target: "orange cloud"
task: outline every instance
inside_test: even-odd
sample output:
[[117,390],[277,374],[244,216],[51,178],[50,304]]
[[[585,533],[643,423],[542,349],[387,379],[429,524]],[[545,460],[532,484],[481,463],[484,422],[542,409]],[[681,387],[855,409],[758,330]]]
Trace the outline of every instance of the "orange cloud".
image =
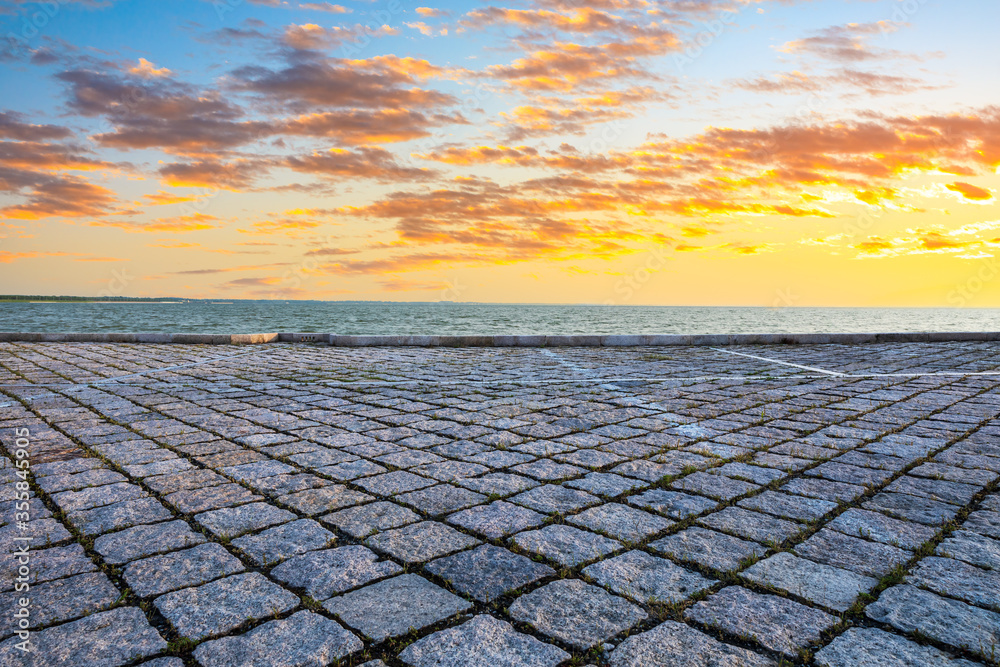
[[971,184],[963,182],[957,182],[946,185],[947,189],[960,194],[967,199],[979,201],[988,200],[993,198],[992,193],[987,189],[975,186]]

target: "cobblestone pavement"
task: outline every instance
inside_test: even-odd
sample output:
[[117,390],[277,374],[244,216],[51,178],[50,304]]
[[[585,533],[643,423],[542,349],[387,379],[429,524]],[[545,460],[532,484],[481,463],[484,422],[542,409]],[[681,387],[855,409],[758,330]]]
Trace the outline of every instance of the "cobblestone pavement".
[[[351,348],[282,344],[254,348],[164,345],[0,344],[1,535],[8,554],[30,544],[28,557],[6,557],[0,569],[0,665],[179,667],[183,665],[489,667],[592,665],[627,667],[724,665],[921,666],[997,664],[1000,657],[1000,347],[994,343],[655,348]],[[30,653],[18,650],[20,597],[29,597]],[[30,496],[20,520],[14,504],[22,491]],[[29,461],[28,484],[18,477],[18,460]]]

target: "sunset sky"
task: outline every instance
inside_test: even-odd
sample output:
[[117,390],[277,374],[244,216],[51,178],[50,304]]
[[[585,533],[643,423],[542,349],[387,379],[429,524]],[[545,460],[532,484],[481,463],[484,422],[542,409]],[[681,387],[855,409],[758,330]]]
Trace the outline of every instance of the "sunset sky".
[[412,4],[405,0],[302,2],[291,0],[64,0],[38,3],[19,0],[0,4],[0,293],[295,299],[795,306],[1000,306],[1000,44],[1000,2],[763,0],[522,0]]

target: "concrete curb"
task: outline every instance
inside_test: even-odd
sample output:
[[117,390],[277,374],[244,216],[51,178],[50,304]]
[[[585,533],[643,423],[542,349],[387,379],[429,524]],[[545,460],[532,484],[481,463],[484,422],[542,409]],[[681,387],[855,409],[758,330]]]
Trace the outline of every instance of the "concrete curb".
[[1000,341],[1000,332],[854,333],[798,334],[712,334],[690,335],[580,335],[410,336],[376,335],[368,336],[307,333],[209,334],[125,333],[44,333],[0,332],[0,342],[58,342],[241,345],[265,344],[274,342],[317,343],[344,347],[405,346],[428,347],[568,347],[698,346],[828,344],[913,343],[979,341]]

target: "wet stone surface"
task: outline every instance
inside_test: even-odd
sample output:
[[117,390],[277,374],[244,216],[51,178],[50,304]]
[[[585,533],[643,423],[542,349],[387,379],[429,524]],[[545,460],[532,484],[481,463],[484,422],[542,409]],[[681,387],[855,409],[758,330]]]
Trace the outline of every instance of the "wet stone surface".
[[[1,571],[0,665],[148,667],[283,665],[550,667],[675,667],[791,665],[899,667],[992,665],[1000,636],[1000,354],[993,342],[716,347],[355,348],[279,343],[248,350],[194,344],[0,343],[0,504],[16,499],[15,430],[28,427],[32,435],[30,522],[22,527],[11,513],[0,513],[0,540],[14,551]],[[31,654],[19,655],[13,619],[21,538],[30,537]]]

